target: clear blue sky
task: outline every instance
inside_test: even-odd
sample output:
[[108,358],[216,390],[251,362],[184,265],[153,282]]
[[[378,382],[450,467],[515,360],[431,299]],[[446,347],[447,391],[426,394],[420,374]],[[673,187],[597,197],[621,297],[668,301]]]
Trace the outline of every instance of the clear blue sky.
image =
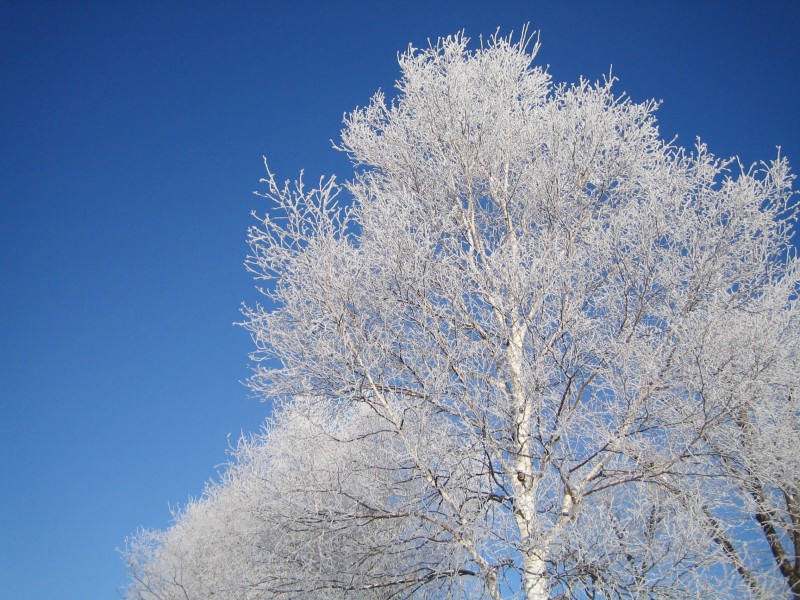
[[395,55],[409,44],[466,29],[470,36],[520,28],[527,21],[542,32],[541,59],[557,81],[602,77],[610,66],[634,99],[661,98],[661,132],[691,146],[697,134],[719,155],[739,154],[746,163],[775,157],[777,144],[800,169],[800,132],[797,107],[800,96],[800,5],[796,1],[576,2],[218,2],[4,2],[0,8],[0,171],[2,292],[0,296],[0,449],[4,473],[0,485],[0,595],[11,600],[98,600],[115,598],[126,574],[115,549],[138,527],[166,527],[170,508],[197,494],[224,460],[228,437],[257,429],[269,407],[251,399],[240,381],[246,378],[250,339],[236,326],[240,302],[258,298],[243,267],[249,212],[265,208],[254,195],[266,153],[280,178],[293,178],[304,167],[312,180],[327,172],[348,176],[348,161],[329,147],[340,131],[343,113],[365,103],[378,88],[390,89],[398,75]]

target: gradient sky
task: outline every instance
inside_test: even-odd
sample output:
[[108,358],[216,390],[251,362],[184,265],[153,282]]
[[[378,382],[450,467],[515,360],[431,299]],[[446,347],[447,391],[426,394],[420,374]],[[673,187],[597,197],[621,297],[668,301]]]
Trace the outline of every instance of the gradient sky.
[[664,99],[659,118],[663,135],[690,146],[699,135],[718,156],[739,155],[745,163],[774,158],[779,144],[794,166],[800,164],[800,135],[797,106],[800,95],[800,5],[796,1],[576,2],[149,2],[6,2],[0,3],[0,171],[2,292],[0,296],[0,455],[4,469],[0,491],[0,595],[11,600],[99,600],[115,598],[127,575],[116,550],[137,527],[167,527],[173,507],[198,494],[225,460],[228,441],[258,428],[270,407],[251,398],[240,382],[248,376],[249,337],[235,323],[241,302],[254,303],[258,297],[242,264],[246,256],[245,233],[252,210],[264,212],[264,201],[251,195],[263,173],[262,154],[281,178],[294,178],[304,167],[310,182],[327,173],[350,174],[347,158],[331,149],[344,113],[366,103],[379,87],[390,91],[398,75],[396,52],[463,29],[471,36],[516,30],[527,21],[542,33],[539,64],[548,64],[555,81],[595,80],[612,71],[635,100]]

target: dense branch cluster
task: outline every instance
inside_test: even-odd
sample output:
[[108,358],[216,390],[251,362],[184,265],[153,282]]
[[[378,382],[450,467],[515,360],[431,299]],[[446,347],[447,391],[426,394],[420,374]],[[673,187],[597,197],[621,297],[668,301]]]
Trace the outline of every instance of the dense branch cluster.
[[532,39],[492,38],[473,51],[462,34],[401,56],[397,98],[389,103],[381,93],[346,118],[340,148],[352,159],[357,175],[342,187],[328,179],[315,188],[279,183],[268,168],[264,194],[273,205],[249,232],[251,268],[269,302],[244,311],[256,348],[251,389],[278,404],[276,416],[263,434],[241,441],[222,480],[177,515],[175,525],[164,532],[143,532],[130,542],[131,599],[316,597],[661,598],[715,597],[800,598],[800,431],[797,296],[800,273],[791,242],[796,212],[787,162],[783,157],[750,169],[714,157],[701,143],[690,153],[661,139],[654,118],[655,102],[636,103],[612,91],[613,81],[554,86],[546,72],[533,64]]

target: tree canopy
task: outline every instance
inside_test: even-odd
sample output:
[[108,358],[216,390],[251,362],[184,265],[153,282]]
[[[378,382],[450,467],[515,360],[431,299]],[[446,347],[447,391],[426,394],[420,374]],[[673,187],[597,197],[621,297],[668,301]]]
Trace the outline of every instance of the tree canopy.
[[534,61],[536,41],[525,33],[518,41],[496,36],[472,50],[465,35],[450,36],[425,49],[410,48],[399,59],[402,76],[391,102],[381,93],[346,117],[339,147],[356,166],[351,181],[322,180],[313,190],[299,182],[281,184],[268,167],[264,193],[271,207],[249,231],[249,265],[268,300],[245,310],[245,324],[256,344],[251,390],[277,403],[277,414],[263,434],[241,441],[222,480],[178,514],[167,532],[143,532],[129,542],[130,598],[412,597],[575,598],[800,597],[800,407],[798,403],[798,262],[791,242],[797,210],[785,157],[748,168],[716,157],[700,142],[691,152],[659,137],[655,101],[637,103],[614,91],[614,80],[557,85]]

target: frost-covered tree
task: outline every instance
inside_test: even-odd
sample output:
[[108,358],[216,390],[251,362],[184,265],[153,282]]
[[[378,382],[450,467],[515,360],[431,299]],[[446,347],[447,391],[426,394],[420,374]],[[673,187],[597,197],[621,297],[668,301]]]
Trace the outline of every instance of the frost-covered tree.
[[737,323],[719,321],[716,343],[728,348],[729,359],[743,376],[731,381],[725,391],[731,398],[733,407],[716,426],[705,432],[707,460],[714,466],[706,472],[717,473],[705,487],[704,514],[714,539],[724,550],[756,597],[780,597],[788,591],[791,598],[800,598],[800,403],[797,398],[800,387],[800,330],[794,310],[783,310],[787,296],[795,303],[796,288],[775,285],[760,298],[761,308],[737,316]]
[[466,577],[476,572],[469,555],[447,544],[433,511],[419,505],[427,494],[422,479],[404,470],[408,453],[365,405],[334,410],[316,403],[296,401],[289,410],[280,411],[263,433],[240,441],[220,482],[208,485],[203,497],[176,513],[174,525],[166,531],[143,531],[129,540],[126,556],[133,583],[127,590],[127,598],[139,600],[178,600],[216,598],[247,600],[274,596],[336,598],[346,595],[369,598],[413,595],[417,597],[469,597],[481,586],[469,588]]
[[[257,346],[252,390],[279,403],[286,422],[313,423],[319,444],[281,421],[257,449],[275,483],[248,496],[252,513],[269,506],[263,529],[234,526],[216,554],[235,543],[246,549],[239,564],[259,563],[259,575],[233,575],[233,580],[257,582],[243,598],[280,596],[605,598],[765,596],[786,594],[798,571],[797,466],[800,462],[796,409],[798,264],[790,248],[795,215],[788,167],[784,157],[750,170],[715,157],[700,143],[691,153],[660,139],[654,116],[657,102],[636,103],[612,91],[613,81],[554,86],[545,70],[531,65],[536,47],[525,34],[520,41],[494,37],[473,52],[460,34],[401,55],[397,97],[388,102],[382,93],[346,118],[340,148],[352,159],[357,174],[341,188],[331,179],[310,190],[301,183],[280,185],[268,167],[264,194],[273,204],[250,233],[251,267],[270,302],[246,311],[246,324]],[[178,558],[191,537],[177,533],[184,524],[216,521],[192,516],[191,506],[172,528],[135,556],[136,594],[149,586],[149,566],[179,582]],[[208,510],[236,488],[233,475],[198,505]],[[212,596],[202,586],[188,598]]]

